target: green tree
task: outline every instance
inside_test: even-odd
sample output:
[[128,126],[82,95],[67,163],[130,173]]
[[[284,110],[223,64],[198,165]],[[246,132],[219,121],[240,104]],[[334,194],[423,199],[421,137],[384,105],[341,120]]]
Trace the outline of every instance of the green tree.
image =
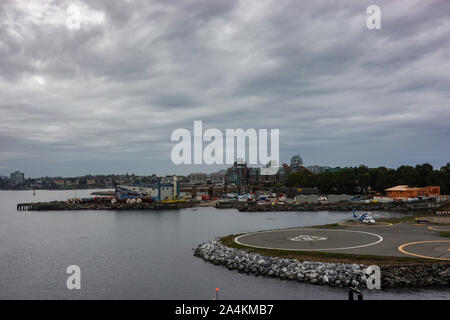
[[441,188],[441,193],[444,194],[450,194],[450,163],[447,163],[445,166],[441,167],[439,174],[439,185]]
[[410,166],[400,166],[397,170],[397,183],[395,184],[404,185],[415,186],[417,182],[416,173],[414,167]]
[[290,187],[318,187],[320,192],[328,194],[333,193],[343,194],[341,193],[353,194],[358,192],[363,193],[367,193],[370,185],[372,190],[382,193],[386,189],[398,185],[405,185],[422,187],[430,185],[439,185],[441,188],[441,193],[446,194],[450,193],[450,162],[439,170],[434,170],[430,164],[425,163],[414,167],[410,166],[401,166],[397,169],[393,169],[381,167],[370,169],[364,166],[352,168],[347,168],[334,172],[325,172],[316,175],[308,171],[294,173],[287,176],[286,185]]
[[433,170],[434,172],[432,165],[428,164],[429,163],[425,163],[421,165],[416,165],[415,170],[415,175],[416,179],[415,184],[418,186],[423,186],[432,185],[433,183]]

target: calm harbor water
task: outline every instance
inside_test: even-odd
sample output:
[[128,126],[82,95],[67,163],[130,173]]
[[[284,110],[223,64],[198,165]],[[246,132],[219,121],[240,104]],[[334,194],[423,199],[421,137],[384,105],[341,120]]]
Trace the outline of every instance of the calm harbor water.
[[[323,212],[310,212],[238,213],[234,210],[207,208],[195,208],[176,211],[119,211],[16,212],[16,203],[21,202],[63,200],[74,196],[74,191],[38,191],[35,197],[31,191],[0,191],[0,299],[212,299],[215,293],[215,288],[219,286],[222,299],[347,299],[346,290],[246,275],[207,263],[193,256],[192,249],[198,244],[221,235],[268,229],[314,225],[349,220],[349,213]],[[450,289],[409,289],[408,290],[378,291],[365,290],[365,299],[450,299]],[[69,265],[78,265],[81,269],[81,290],[68,290],[66,285],[68,275],[64,272]],[[77,191],[77,197],[89,195],[90,190]],[[382,212],[382,216],[397,216],[401,214]]]

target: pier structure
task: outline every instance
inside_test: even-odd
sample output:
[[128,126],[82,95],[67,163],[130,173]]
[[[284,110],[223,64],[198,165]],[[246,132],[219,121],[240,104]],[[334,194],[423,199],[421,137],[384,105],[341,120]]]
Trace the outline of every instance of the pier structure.
[[17,205],[17,211],[29,211],[30,209],[33,205],[32,203],[20,203],[18,204]]

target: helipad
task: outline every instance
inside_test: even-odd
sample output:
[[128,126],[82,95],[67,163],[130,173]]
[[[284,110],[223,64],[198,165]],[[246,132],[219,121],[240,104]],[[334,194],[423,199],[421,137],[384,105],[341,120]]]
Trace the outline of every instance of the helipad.
[[248,233],[237,237],[233,240],[240,245],[256,248],[295,251],[313,251],[385,256],[406,257],[412,257],[441,260],[450,260],[450,241],[446,238],[440,236],[438,232],[428,229],[428,225],[422,225],[403,223],[399,223],[390,226],[382,225],[375,225],[370,227],[345,225],[330,229],[320,229],[304,227]]
[[245,234],[234,239],[236,243],[250,247],[269,249],[309,251],[321,251],[344,250],[360,248],[375,245],[384,240],[380,235],[370,232],[355,230],[316,229],[299,228],[290,229],[267,231]]

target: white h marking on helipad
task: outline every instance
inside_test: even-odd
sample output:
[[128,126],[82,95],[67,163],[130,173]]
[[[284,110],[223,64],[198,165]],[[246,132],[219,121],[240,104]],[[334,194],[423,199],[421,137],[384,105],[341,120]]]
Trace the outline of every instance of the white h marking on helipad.
[[327,240],[327,238],[325,237],[316,236],[312,235],[300,235],[298,236],[290,239],[288,240],[295,241],[312,241]]

